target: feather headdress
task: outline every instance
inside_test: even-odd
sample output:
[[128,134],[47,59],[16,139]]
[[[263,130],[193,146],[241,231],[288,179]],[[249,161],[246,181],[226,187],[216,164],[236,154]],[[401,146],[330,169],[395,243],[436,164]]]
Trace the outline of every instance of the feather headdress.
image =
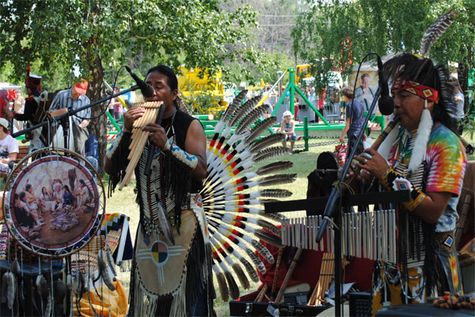
[[[275,144],[282,142],[283,134],[269,134],[268,130],[276,121],[276,117],[263,118],[269,107],[259,105],[260,96],[245,100],[246,92],[240,92],[215,127],[215,133],[207,149],[208,176],[201,192],[202,200],[210,236],[209,240],[213,254],[213,271],[216,277],[223,300],[239,296],[238,282],[243,288],[249,287],[249,279],[257,281],[257,272],[265,273],[266,267],[264,262],[273,263],[275,258],[261,241],[280,247],[281,241],[279,226],[280,219],[270,217],[264,213],[263,203],[270,199],[275,200],[291,196],[291,192],[284,189],[276,189],[271,186],[294,182],[296,174],[281,174],[282,171],[292,167],[292,161],[281,162],[274,160],[279,156],[289,153],[287,149]],[[268,159],[272,159],[272,163],[256,166],[258,162],[263,162]]]
[[422,37],[419,52],[420,56],[428,56],[430,50],[433,44],[444,34],[447,29],[451,26],[458,14],[456,11],[449,11],[438,18],[436,22],[431,25],[426,31]]
[[[401,54],[394,57],[385,63],[384,67],[384,71],[387,77],[394,82],[397,81],[412,81],[436,89],[439,95],[439,99],[433,112],[433,116],[435,120],[441,122],[450,129],[455,130],[456,122],[455,116],[457,107],[453,100],[452,95],[453,88],[448,81],[448,71],[441,65],[435,65],[432,60],[427,57],[433,44],[441,37],[454,21],[458,13],[454,11],[449,11],[437,19],[424,33],[419,51],[420,56],[409,54]],[[425,109],[417,131],[415,148],[412,150],[417,155],[412,155],[409,165],[411,171],[418,167],[425,158],[426,144],[433,124],[432,117],[428,112],[429,110]],[[381,144],[381,148],[388,148],[391,138],[388,138]],[[422,141],[423,134],[425,136]]]

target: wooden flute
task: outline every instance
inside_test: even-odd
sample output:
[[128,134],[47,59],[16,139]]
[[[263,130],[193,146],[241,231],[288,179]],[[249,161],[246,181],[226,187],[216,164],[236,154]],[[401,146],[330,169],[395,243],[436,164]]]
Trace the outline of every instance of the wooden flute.
[[149,132],[143,131],[142,128],[151,123],[155,122],[160,109],[162,105],[162,102],[145,102],[134,105],[134,107],[139,106],[145,108],[145,112],[143,116],[133,122],[132,137],[131,135],[132,141],[129,147],[130,151],[128,158],[129,162],[126,169],[126,173],[124,177],[119,185],[119,189],[121,189],[128,184],[138,162],[142,154],[149,136]]

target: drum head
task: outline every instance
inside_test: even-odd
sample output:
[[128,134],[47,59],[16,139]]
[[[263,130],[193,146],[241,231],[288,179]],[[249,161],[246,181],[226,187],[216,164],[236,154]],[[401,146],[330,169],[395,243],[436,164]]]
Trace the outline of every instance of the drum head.
[[11,234],[22,246],[36,254],[52,257],[61,257],[72,253],[85,246],[96,233],[101,223],[104,212],[104,192],[102,182],[93,168],[83,157],[67,150],[57,150],[46,149],[35,152],[24,158],[14,170],[7,181],[5,192],[3,199],[5,217],[5,221]]

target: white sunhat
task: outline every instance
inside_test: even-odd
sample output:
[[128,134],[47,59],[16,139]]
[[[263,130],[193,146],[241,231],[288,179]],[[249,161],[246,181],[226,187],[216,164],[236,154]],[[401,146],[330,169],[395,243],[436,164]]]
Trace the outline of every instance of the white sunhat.
[[283,114],[283,117],[290,116],[292,116],[292,113],[291,112],[287,110],[287,112],[286,110]]
[[0,118],[0,125],[6,128],[7,129],[9,129],[9,124],[8,120],[7,120],[4,118]]

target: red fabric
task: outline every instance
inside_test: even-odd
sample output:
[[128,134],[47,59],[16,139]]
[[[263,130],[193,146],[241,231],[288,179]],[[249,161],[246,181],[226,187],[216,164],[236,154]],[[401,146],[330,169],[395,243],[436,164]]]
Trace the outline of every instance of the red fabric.
[[347,155],[348,148],[347,144],[341,144],[335,146],[335,153],[338,163],[338,164],[341,168],[345,163]]
[[[319,277],[323,253],[311,250],[303,250],[287,287],[304,283],[309,283],[312,292],[316,285]],[[344,276],[344,283],[355,282],[358,289],[362,291],[370,291],[372,284],[372,277],[374,261],[360,258],[352,258],[349,264],[345,267]],[[267,294],[270,294],[275,276],[277,275],[277,286],[275,291],[278,292],[287,272],[288,268],[295,253],[296,248],[285,247],[279,269],[275,273],[275,264],[271,265],[261,258],[266,267],[267,271],[265,274],[259,274],[259,278],[261,282],[267,284],[268,288]],[[240,301],[251,301],[260,293],[257,291],[243,296],[238,299]],[[278,254],[278,248],[264,243],[272,254],[277,262]]]
[[323,110],[324,106],[324,101],[326,97],[326,89],[324,90],[319,93],[318,106],[319,110]]
[[9,89],[6,94],[6,96],[7,100],[12,101],[14,101],[17,97],[16,90],[13,89]]
[[0,90],[0,117],[3,118],[4,116],[4,109],[9,106],[8,104],[7,91],[5,90]]

